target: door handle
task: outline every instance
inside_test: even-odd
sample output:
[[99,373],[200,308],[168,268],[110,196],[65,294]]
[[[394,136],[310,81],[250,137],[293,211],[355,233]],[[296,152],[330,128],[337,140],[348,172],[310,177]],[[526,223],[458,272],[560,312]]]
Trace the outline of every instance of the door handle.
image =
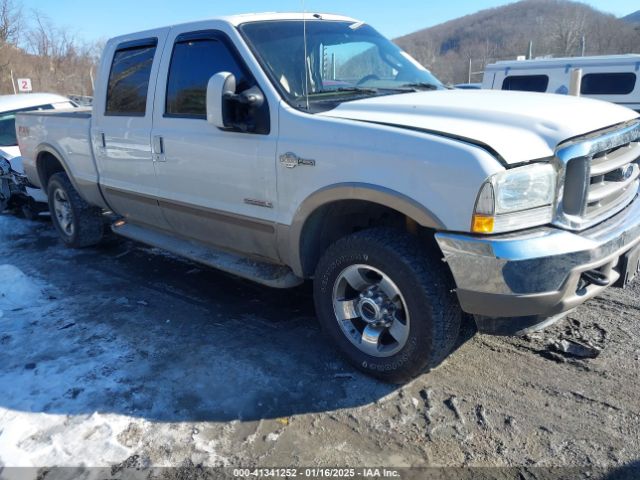
[[106,152],[106,140],[105,133],[103,132],[98,132],[94,137],[94,144],[96,147],[96,149],[100,154],[104,155]]
[[154,162],[166,162],[165,149],[164,144],[164,140],[162,136],[153,136],[153,148],[152,157]]

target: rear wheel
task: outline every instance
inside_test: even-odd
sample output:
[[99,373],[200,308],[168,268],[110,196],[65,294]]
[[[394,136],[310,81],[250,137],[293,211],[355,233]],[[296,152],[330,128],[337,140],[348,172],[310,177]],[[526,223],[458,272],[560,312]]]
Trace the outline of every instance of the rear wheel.
[[352,364],[364,372],[386,381],[400,383],[405,382],[428,369],[436,367],[451,351],[459,334],[461,318],[461,312],[451,286],[450,275],[438,257],[430,255],[415,238],[403,232],[390,229],[373,229],[360,232],[340,240],[327,250],[318,264],[314,286],[316,308],[322,328],[332,341]]
[[56,173],[50,179],[47,187],[49,207],[53,223],[64,243],[71,247],[80,248],[97,244],[102,239],[104,232],[104,225],[100,209],[90,205],[80,196],[71,183],[66,173]]

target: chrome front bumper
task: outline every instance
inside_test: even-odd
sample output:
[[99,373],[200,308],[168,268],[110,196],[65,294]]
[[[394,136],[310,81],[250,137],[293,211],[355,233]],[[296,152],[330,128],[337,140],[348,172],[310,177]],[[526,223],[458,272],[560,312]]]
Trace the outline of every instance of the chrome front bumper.
[[[640,199],[636,198],[627,208],[608,220],[588,230],[577,233],[550,227],[546,227],[530,231],[487,237],[450,233],[437,233],[436,239],[450,268],[457,286],[457,293],[461,307],[465,312],[476,315],[479,328],[489,333],[512,334],[525,331],[573,309],[618,282],[620,257],[640,243]],[[584,280],[583,273],[596,270],[607,280],[605,285],[597,285]]]

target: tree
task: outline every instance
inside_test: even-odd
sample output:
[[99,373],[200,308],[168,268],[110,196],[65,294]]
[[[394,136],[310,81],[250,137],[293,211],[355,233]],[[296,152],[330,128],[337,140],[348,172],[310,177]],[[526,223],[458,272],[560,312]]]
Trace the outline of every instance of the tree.
[[21,5],[16,5],[13,0],[0,0],[0,46],[7,44],[15,44],[18,42],[19,36],[23,22],[23,17]]

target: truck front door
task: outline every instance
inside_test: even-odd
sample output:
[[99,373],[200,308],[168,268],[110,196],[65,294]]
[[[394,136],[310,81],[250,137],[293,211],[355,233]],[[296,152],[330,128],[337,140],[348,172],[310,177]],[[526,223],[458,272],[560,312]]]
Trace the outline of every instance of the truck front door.
[[255,133],[232,130],[221,130],[208,123],[206,117],[206,87],[211,76],[221,72],[229,72],[235,75],[239,91],[256,85],[254,78],[226,34],[216,30],[188,31],[176,26],[170,34],[160,69],[154,114],[152,141],[157,159],[156,164],[161,208],[168,222],[179,235],[215,246],[261,257],[276,259],[276,193],[275,162],[277,135],[275,122],[271,121],[270,132]]

